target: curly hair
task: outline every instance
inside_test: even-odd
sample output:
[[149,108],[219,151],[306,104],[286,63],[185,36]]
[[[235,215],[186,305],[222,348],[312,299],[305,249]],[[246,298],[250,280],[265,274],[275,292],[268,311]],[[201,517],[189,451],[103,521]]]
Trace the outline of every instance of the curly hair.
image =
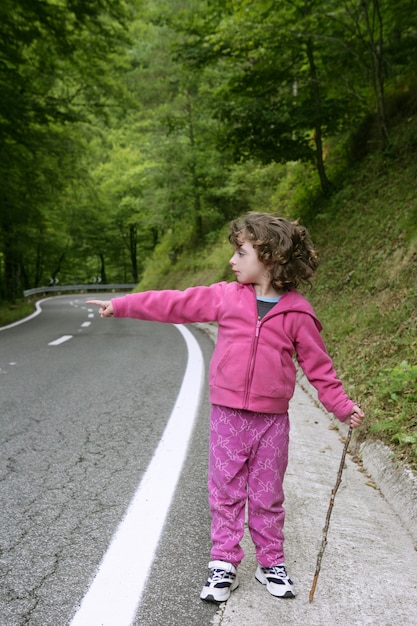
[[296,287],[301,283],[309,283],[318,265],[318,257],[306,228],[295,222],[263,212],[251,212],[232,222],[230,226],[229,242],[238,249],[244,241],[250,242],[256,251],[259,259],[270,273],[272,287],[278,291]]

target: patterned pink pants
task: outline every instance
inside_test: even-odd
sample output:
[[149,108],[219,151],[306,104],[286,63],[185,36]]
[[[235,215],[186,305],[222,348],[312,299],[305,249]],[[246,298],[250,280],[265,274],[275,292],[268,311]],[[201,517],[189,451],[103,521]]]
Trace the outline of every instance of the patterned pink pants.
[[244,533],[245,507],[248,501],[248,526],[255,547],[257,560],[261,566],[268,567],[284,562],[284,537],[283,530],[285,514],[283,506],[284,499],[283,482],[288,460],[289,426],[288,414],[265,414],[213,405],[211,411],[210,445],[208,482],[209,492],[209,502],[212,519],[211,534],[212,542],[211,559],[230,562],[236,567],[245,556],[240,544]]

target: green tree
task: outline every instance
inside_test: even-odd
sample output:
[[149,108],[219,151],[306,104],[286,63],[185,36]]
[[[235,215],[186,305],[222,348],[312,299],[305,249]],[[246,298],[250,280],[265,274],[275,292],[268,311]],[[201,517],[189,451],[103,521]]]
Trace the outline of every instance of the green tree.
[[[194,10],[174,21],[179,32],[178,51],[183,63],[204,72],[209,67],[218,67],[218,82],[210,92],[212,108],[223,123],[222,146],[232,147],[236,160],[256,158],[264,163],[297,160],[309,160],[315,163],[323,191],[327,192],[330,186],[324,160],[324,143],[326,138],[346,129],[352,129],[356,123],[374,108],[384,146],[388,137],[385,109],[385,80],[398,75],[400,52],[407,50],[407,62],[401,68],[415,66],[415,33],[406,20],[407,10],[391,0],[285,0],[279,3],[268,0],[237,0],[226,2],[212,1],[200,4],[200,11]],[[416,16],[416,4],[407,0],[408,16]]]
[[115,98],[120,87],[115,80],[115,71],[109,72],[109,61],[116,68],[117,53],[126,43],[126,7],[122,1],[103,0],[99,2],[22,0],[17,4],[11,0],[3,0],[0,9],[0,87],[2,94],[0,102],[0,244],[5,276],[2,282],[2,295],[12,301],[28,283],[28,253],[46,230],[46,214],[50,205],[59,203],[59,196],[70,180],[75,180],[80,172],[77,166],[82,145],[80,125],[88,123],[94,116],[103,115]]
[[409,81],[413,81],[417,67],[417,37],[415,26],[417,19],[417,4],[411,0],[406,0],[400,3],[390,0],[343,0],[337,10],[331,16],[335,52],[344,71],[344,81],[350,85],[349,96],[366,101],[366,108],[374,113],[378,128],[381,147],[385,148],[389,142],[389,132],[386,109],[387,105],[386,86],[393,87],[397,93],[399,88],[406,89]]
[[[133,146],[137,162],[132,167],[141,169],[141,181],[135,192],[129,193],[130,201],[124,203],[125,216],[127,220],[130,205],[132,220],[140,214],[141,232],[148,229],[153,245],[168,231],[175,231],[177,240],[170,253],[173,259],[188,237],[200,242],[209,229],[225,220],[224,212],[213,192],[213,188],[222,184],[225,178],[224,158],[215,148],[218,124],[214,122],[211,111],[205,104],[198,75],[180,62],[173,53],[173,46],[177,33],[171,28],[169,14],[177,16],[182,6],[191,4],[175,1],[167,7],[164,2],[149,2],[147,10],[133,23],[132,34],[135,40],[131,53],[133,58],[132,69],[126,80],[139,106],[131,115],[128,134],[122,124],[120,131],[120,140]],[[138,249],[145,245],[144,252],[150,253],[146,240],[141,242]]]

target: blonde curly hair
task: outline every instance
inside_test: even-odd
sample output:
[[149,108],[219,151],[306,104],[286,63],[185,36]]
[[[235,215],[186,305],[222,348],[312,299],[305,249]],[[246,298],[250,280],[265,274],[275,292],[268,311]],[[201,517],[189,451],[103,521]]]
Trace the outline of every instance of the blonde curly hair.
[[264,264],[270,275],[272,287],[279,291],[297,287],[301,283],[309,283],[318,265],[318,257],[306,228],[299,224],[280,217],[276,217],[269,213],[257,212],[250,212],[231,223],[230,228],[229,241],[237,250],[246,240],[252,244],[258,255],[259,260]]

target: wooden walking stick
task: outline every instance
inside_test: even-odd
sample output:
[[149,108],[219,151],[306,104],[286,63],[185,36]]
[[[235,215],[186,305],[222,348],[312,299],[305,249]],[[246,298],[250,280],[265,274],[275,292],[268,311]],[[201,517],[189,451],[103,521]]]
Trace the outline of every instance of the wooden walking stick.
[[350,426],[348,431],[343,450],[337,477],[336,483],[331,493],[331,495],[324,528],[323,529],[323,538],[317,559],[315,572],[313,581],[309,596],[309,602],[312,603],[317,582],[321,567],[321,562],[327,542],[327,535],[332,511],[337,490],[340,484],[344,467],[346,454],[350,441],[352,433],[352,427]]

